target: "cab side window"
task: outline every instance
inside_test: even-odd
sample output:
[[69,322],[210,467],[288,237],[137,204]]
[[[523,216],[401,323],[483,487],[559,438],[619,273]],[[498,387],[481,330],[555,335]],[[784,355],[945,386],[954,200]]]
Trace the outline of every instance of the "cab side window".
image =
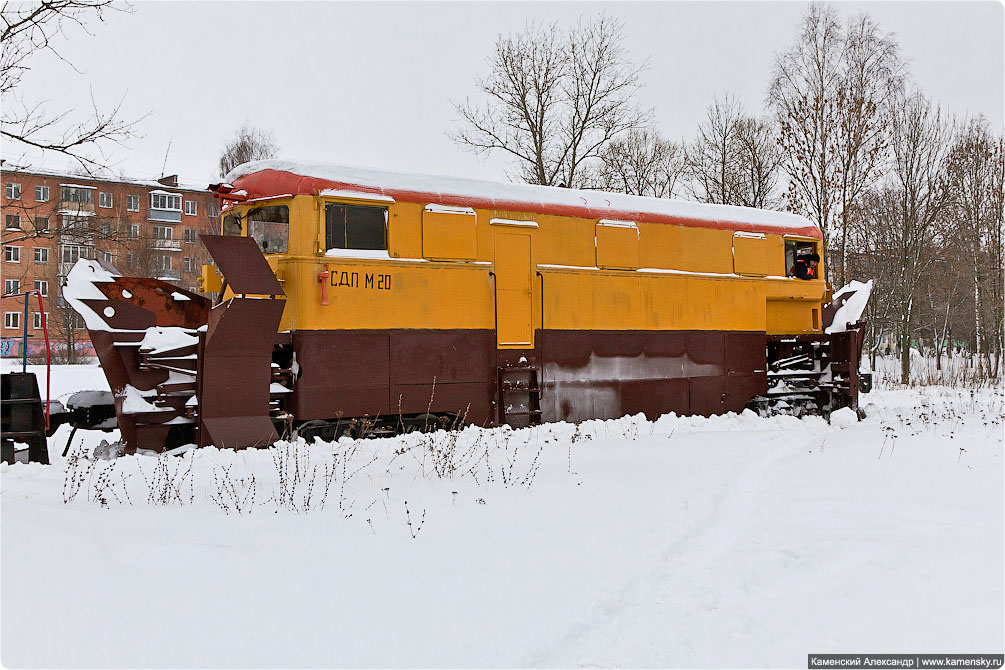
[[387,250],[387,208],[381,207],[356,205],[328,204],[325,211],[326,233],[326,249]]
[[791,240],[785,239],[785,262],[786,274],[789,276],[795,276],[795,262],[797,258],[811,254],[816,252],[816,245],[811,242],[796,240]]

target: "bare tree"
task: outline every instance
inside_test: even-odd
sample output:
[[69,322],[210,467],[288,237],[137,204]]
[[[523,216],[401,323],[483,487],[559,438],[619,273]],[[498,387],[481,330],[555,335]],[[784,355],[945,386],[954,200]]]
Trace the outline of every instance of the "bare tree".
[[841,74],[842,34],[836,11],[827,5],[812,4],[804,15],[798,36],[789,50],[776,56],[768,98],[779,126],[779,141],[785,157],[784,164],[788,177],[787,202],[789,209],[806,214],[822,229],[825,246],[829,246],[834,221],[839,209],[840,163],[837,156],[835,130]]
[[[960,128],[949,155],[947,180],[954,197],[953,238],[961,246],[970,265],[973,297],[974,352],[979,358],[983,352],[989,373],[997,374],[1002,341],[1002,236],[1003,174],[1005,167],[1001,138],[992,137],[987,120],[979,117],[967,122]],[[996,355],[994,367],[990,358],[992,347]]]
[[605,15],[579,21],[573,29],[564,32],[555,25],[528,24],[522,33],[499,38],[489,59],[489,77],[477,81],[477,86],[487,99],[481,106],[468,101],[454,106],[465,126],[454,136],[455,141],[479,153],[501,151],[517,159],[521,179],[534,184],[580,186],[588,180],[584,167],[596,162],[607,145],[622,134],[645,125],[651,114],[638,110],[633,102],[642,68],[633,64],[622,44],[623,38],[621,23]]
[[776,204],[775,192],[780,167],[783,159],[773,124],[766,120],[752,117],[745,117],[737,124],[734,139],[738,168],[733,188],[734,203],[743,206],[758,208],[774,208]]
[[847,265],[849,214],[860,195],[880,177],[886,156],[888,127],[890,120],[890,104],[903,89],[904,67],[899,55],[899,48],[892,35],[881,33],[877,24],[863,13],[849,20],[844,38],[835,132],[835,150],[839,166],[838,197],[840,235],[837,272],[840,285],[848,281]]
[[83,332],[85,325],[81,317],[70,304],[63,299],[61,294],[47,303],[48,310],[47,325],[55,352],[55,362],[70,364],[78,364],[79,357],[78,344],[84,339]]
[[836,267],[841,283],[848,279],[847,265],[849,216],[859,196],[879,178],[887,155],[886,136],[890,115],[889,106],[903,87],[904,68],[896,41],[866,15],[854,16],[843,29],[833,6],[814,4],[806,11],[797,40],[786,52],[777,55],[768,100],[778,122],[789,185],[786,197],[790,209],[806,214],[820,226],[834,262],[828,264],[828,274]]
[[106,10],[129,11],[109,0],[44,0],[36,3],[5,2],[0,10],[0,42],[2,49],[0,60],[0,98],[2,105],[0,116],[0,135],[8,142],[70,157],[90,175],[95,169],[107,167],[107,155],[103,152],[108,143],[119,144],[134,136],[137,121],[124,121],[120,118],[121,100],[109,110],[102,111],[92,97],[91,110],[85,117],[74,117],[71,110],[54,111],[44,102],[29,101],[19,94],[19,87],[23,77],[31,71],[31,59],[40,52],[48,51],[73,67],[59,52],[59,41],[74,24],[87,32],[87,23],[93,20],[104,22]]
[[688,185],[691,196],[702,202],[764,208],[773,205],[773,195],[782,158],[772,125],[764,120],[747,116],[743,107],[734,96],[716,97],[707,111],[705,120],[699,124],[697,136],[687,149]]
[[849,258],[849,266],[853,276],[873,279],[874,285],[866,311],[867,335],[873,368],[881,347],[888,347],[891,343],[889,339],[898,333],[899,313],[898,294],[896,290],[899,270],[895,250],[897,246],[893,232],[898,227],[897,210],[899,199],[898,191],[892,187],[868,189],[856,203],[851,214],[853,225],[850,233],[853,252]]
[[683,149],[680,145],[665,138],[655,129],[640,129],[630,131],[620,138],[609,143],[600,154],[601,163],[593,184],[596,188],[635,195],[668,198],[673,197],[686,168]]
[[250,161],[267,159],[276,157],[279,149],[271,132],[257,128],[245,122],[235,133],[232,139],[225,144],[219,159],[220,176],[224,177],[237,166]]
[[1001,360],[1002,352],[1005,347],[1005,137],[999,135],[994,160],[992,183],[992,215],[988,249],[989,263],[993,270],[989,275],[990,292],[988,303],[990,310],[990,322],[994,326],[995,364],[991,374],[997,378],[1001,373]]
[[862,193],[862,207],[856,207],[853,213],[858,222],[859,239],[856,244],[871,260],[871,274],[877,281],[876,299],[889,302],[890,324],[894,329],[900,346],[902,383],[909,383],[911,342],[918,325],[918,311],[927,296],[926,283],[940,260],[950,201],[944,178],[950,131],[938,108],[918,91],[898,98],[891,119],[890,144],[893,160],[889,183],[875,190]]
[[705,120],[699,124],[696,139],[687,147],[687,158],[690,180],[690,190],[693,197],[702,203],[733,204],[732,199],[733,184],[740,170],[735,153],[735,137],[738,126],[743,117],[743,108],[733,95],[727,94],[721,98],[716,97],[707,110]]

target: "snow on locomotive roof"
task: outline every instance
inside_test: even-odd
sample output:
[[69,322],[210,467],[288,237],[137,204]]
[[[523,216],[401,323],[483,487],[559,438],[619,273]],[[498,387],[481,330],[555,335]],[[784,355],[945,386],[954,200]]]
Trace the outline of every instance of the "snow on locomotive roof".
[[805,217],[789,213],[726,205],[714,205],[652,197],[636,196],[592,190],[583,190],[515,183],[502,183],[447,176],[422,175],[336,165],[278,160],[261,160],[242,164],[230,172],[223,180],[247,191],[253,197],[260,197],[272,192],[289,192],[315,195],[327,189],[349,190],[391,197],[400,202],[427,202],[450,206],[472,206],[508,211],[523,211],[607,219],[621,219],[640,222],[672,223],[696,226],[821,237],[819,229]]

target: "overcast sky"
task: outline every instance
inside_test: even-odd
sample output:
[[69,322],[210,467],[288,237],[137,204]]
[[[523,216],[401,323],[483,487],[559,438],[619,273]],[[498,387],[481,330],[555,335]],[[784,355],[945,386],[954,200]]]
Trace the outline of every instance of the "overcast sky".
[[[805,2],[434,3],[216,2],[136,2],[131,13],[110,12],[104,24],[91,23],[90,32],[70,31],[60,52],[79,72],[46,53],[36,57],[21,89],[27,99],[44,100],[51,111],[72,107],[86,113],[91,89],[100,108],[109,108],[125,95],[122,113],[127,119],[147,115],[138,126],[142,136],[112,150],[115,166],[131,176],[158,177],[170,141],[166,172],[196,183],[214,180],[220,147],[244,120],[274,132],[282,158],[504,180],[513,167],[501,156],[482,159],[458,147],[447,135],[458,123],[451,103],[477,94],[473,81],[486,72],[486,58],[498,34],[519,31],[529,19],[571,25],[579,15],[605,12],[623,21],[627,47],[636,62],[649,58],[640,104],[653,108],[656,125],[671,139],[688,139],[716,93],[734,92],[750,111],[761,111],[775,53],[791,45]],[[864,11],[896,35],[917,85],[956,115],[983,113],[999,132],[1003,124],[1003,5],[997,2],[836,2],[843,17]],[[68,164],[59,158],[41,160],[7,142],[2,155],[56,168]]]

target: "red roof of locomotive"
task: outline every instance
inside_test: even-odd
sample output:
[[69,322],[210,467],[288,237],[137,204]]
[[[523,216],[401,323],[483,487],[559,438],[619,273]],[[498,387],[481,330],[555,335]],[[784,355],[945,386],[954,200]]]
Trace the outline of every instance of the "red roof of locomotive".
[[636,196],[600,191],[482,181],[462,178],[410,174],[321,164],[301,163],[279,160],[264,160],[243,164],[225,177],[236,192],[249,199],[286,195],[317,195],[326,190],[345,191],[407,202],[479,208],[505,211],[665,224],[822,238],[819,228],[805,217],[789,213],[724,205],[711,205],[670,199]]

